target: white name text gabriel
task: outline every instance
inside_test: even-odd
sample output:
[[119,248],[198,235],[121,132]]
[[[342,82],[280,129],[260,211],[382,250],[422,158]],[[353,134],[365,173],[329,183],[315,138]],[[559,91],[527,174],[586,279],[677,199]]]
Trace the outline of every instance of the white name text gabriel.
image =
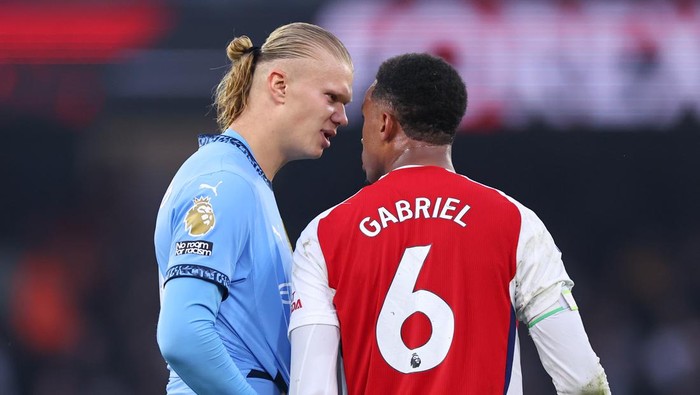
[[402,200],[396,201],[393,207],[388,208],[381,206],[377,209],[377,217],[368,216],[362,219],[359,225],[359,229],[368,237],[375,237],[384,229],[393,223],[400,223],[407,220],[423,218],[431,218],[449,220],[454,222],[462,227],[466,227],[466,223],[462,219],[471,207],[469,205],[461,203],[459,199],[448,197],[446,198],[438,197],[433,200],[423,197],[418,197],[412,201]]

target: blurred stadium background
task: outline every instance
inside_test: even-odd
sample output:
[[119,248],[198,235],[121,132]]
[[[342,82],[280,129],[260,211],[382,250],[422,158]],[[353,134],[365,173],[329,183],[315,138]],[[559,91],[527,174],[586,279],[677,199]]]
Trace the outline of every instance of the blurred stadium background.
[[[354,193],[362,184],[359,103],[380,62],[398,53],[427,51],[446,58],[461,71],[470,91],[469,108],[454,148],[455,165],[460,172],[512,195],[540,215],[562,250],[590,339],[607,372],[615,395],[695,394],[700,386],[700,175],[700,3],[690,0],[465,0],[439,1],[207,0],[137,1],[121,0],[45,1],[0,1],[0,206],[3,210],[0,232],[0,394],[64,395],[163,394],[167,373],[154,340],[159,300],[152,234],[158,203],[177,166],[196,148],[196,134],[217,130],[210,104],[212,91],[227,63],[223,49],[234,35],[248,34],[258,46],[276,26],[293,21],[316,22],[337,34],[349,47],[356,65],[355,101],[349,106],[351,126],[342,130],[322,159],[289,164],[275,179],[275,191],[292,243],[312,216]],[[555,392],[526,333],[521,327],[525,394],[551,394]]]

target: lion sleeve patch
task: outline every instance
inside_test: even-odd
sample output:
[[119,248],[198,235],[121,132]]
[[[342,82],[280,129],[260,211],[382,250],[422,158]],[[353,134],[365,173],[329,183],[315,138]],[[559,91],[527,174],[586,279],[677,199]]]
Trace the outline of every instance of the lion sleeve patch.
[[216,223],[216,219],[213,207],[210,201],[210,197],[199,197],[194,199],[193,200],[193,206],[188,211],[184,219],[185,228],[190,236],[197,237],[205,235],[215,227]]

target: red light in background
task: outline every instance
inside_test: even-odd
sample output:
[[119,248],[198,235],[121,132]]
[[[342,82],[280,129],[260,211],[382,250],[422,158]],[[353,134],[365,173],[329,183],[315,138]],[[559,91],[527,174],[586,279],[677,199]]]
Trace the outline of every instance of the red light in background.
[[92,4],[86,3],[65,5],[53,4],[8,4],[0,5],[0,63],[31,64],[50,64],[105,63],[117,61],[124,50],[151,45],[168,31],[172,24],[172,13],[163,6],[155,4]]
[[0,64],[0,103],[10,99],[14,91],[18,81],[18,74],[13,66]]

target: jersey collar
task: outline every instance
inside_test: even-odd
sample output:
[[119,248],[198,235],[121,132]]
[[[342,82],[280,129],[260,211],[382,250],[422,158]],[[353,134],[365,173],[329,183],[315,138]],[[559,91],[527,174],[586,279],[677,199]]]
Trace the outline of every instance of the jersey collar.
[[232,145],[239,149],[246,157],[250,163],[262,179],[263,179],[270,189],[272,189],[272,184],[265,174],[253,155],[245,139],[232,129],[228,129],[221,134],[202,134],[198,136],[199,147],[215,142],[227,143]]
[[396,168],[381,176],[379,179],[381,179],[385,177],[392,172],[399,170],[411,168],[431,167],[435,167],[440,168],[452,173],[456,173],[454,171],[446,168],[437,166],[429,165],[405,165]]

